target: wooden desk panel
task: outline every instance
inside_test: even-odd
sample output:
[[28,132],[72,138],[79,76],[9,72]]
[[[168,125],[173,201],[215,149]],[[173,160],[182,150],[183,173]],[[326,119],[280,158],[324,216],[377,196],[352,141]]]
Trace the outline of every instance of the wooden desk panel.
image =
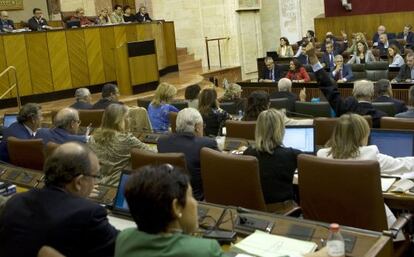
[[56,31],[54,32],[47,33],[47,39],[51,69],[54,88],[55,91],[63,90],[72,88],[72,78],[71,74],[70,69],[69,57],[65,31]]
[[167,62],[167,66],[171,66],[176,65],[178,64],[176,50],[176,40],[174,30],[174,23],[166,23],[164,26],[164,35],[166,52]]
[[103,55],[101,51],[102,48],[101,43],[101,36],[99,28],[93,28],[85,31],[84,32],[86,51],[88,65],[89,73],[89,84],[94,85],[105,83],[106,80],[104,71],[105,72],[103,59]]
[[115,46],[114,27],[102,27],[101,29],[100,27],[101,41],[101,47],[102,47],[101,51],[103,58],[104,70],[105,74],[105,78],[107,82],[114,81],[116,81],[117,77],[116,78],[115,56],[114,52]]
[[[0,78],[0,95],[2,95],[9,87],[9,79],[8,75],[6,75]],[[0,58],[0,71],[2,71],[6,69],[7,67],[7,63],[5,58]],[[0,37],[0,56],[5,56],[5,51],[4,46],[3,39],[4,38]],[[6,98],[11,97],[11,94],[7,94],[6,97]]]
[[83,30],[76,29],[74,30],[66,30],[66,37],[69,56],[70,69],[71,73],[72,81],[72,88],[76,88],[90,85],[89,76],[89,69],[86,50],[85,38]]

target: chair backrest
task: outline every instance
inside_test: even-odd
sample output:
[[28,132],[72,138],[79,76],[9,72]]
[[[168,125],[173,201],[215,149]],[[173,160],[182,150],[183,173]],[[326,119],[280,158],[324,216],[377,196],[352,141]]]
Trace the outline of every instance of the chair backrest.
[[293,111],[294,107],[294,106],[291,105],[291,103],[288,98],[277,98],[273,99],[270,99],[270,108],[279,109],[286,109],[288,111]]
[[78,110],[79,114],[79,118],[81,122],[82,126],[89,126],[90,123],[93,128],[97,128],[101,126],[102,120],[103,115],[104,111],[103,109],[97,109],[95,110]]
[[145,108],[141,107],[130,107],[129,110],[128,114],[129,118],[129,130],[132,132],[151,132],[152,128],[147,111]]
[[239,138],[241,138],[251,140],[255,140],[255,133],[256,121],[242,121],[228,120],[225,122],[226,132],[226,137]]
[[295,112],[298,113],[308,115],[315,117],[331,117],[331,108],[328,102],[304,102],[296,101],[295,104]]
[[150,165],[159,165],[167,163],[175,166],[180,167],[185,170],[187,169],[186,164],[185,155],[182,153],[154,153],[149,151],[133,148],[131,151],[131,169],[136,170],[143,166]]
[[10,161],[12,164],[21,167],[42,171],[45,157],[44,156],[44,147],[42,139],[19,139],[14,137],[10,137],[7,139],[8,143],[7,144]]
[[169,112],[169,114],[168,115],[171,128],[172,133],[176,133],[176,122],[178,113],[174,112]]
[[45,155],[45,160],[49,157],[58,146],[59,146],[61,145],[54,142],[50,141],[46,144]]
[[386,117],[382,117],[380,121],[380,128],[385,129],[389,129],[408,130],[414,130],[414,119],[408,118],[404,118]]
[[392,117],[396,114],[396,108],[394,104],[395,103],[389,102],[372,102],[373,107],[378,110],[385,112],[388,115]]
[[354,160],[336,160],[301,154],[298,158],[299,186],[300,204],[304,218],[319,221],[330,223],[338,223],[343,225],[377,231],[382,231],[388,229],[381,186],[379,162],[371,160],[358,161]]
[[262,211],[266,211],[266,207],[260,181],[258,161],[255,157],[249,156],[225,154],[208,148],[202,148],[201,153],[201,173],[205,200],[208,202],[227,205],[239,206]]
[[363,64],[352,64],[351,67],[354,78],[354,80],[357,80],[366,78],[365,65]]
[[226,111],[227,113],[232,114],[238,114],[238,110],[237,106],[235,102],[224,102],[220,103],[220,108]]
[[39,251],[37,257],[66,257],[63,255],[59,252],[53,248],[48,246],[42,246]]
[[388,62],[374,62],[370,63],[366,63],[365,65],[366,79],[369,80],[373,81],[377,81],[381,79],[388,79]]
[[152,99],[140,98],[142,99],[138,99],[137,101],[137,105],[140,107],[144,107],[142,108],[148,109],[149,104],[151,103]]
[[188,108],[188,102],[184,101],[178,101],[174,102],[169,103],[174,106],[178,109],[181,110],[185,108]]

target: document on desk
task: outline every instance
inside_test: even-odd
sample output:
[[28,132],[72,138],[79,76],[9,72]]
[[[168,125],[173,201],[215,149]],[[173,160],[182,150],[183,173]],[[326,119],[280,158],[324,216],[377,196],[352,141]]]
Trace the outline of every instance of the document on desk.
[[381,182],[382,190],[383,192],[387,192],[394,183],[396,180],[396,178],[381,178]]
[[313,242],[304,241],[285,237],[276,235],[272,235],[261,231],[256,230],[255,232],[244,239],[238,243],[232,246],[231,251],[240,253],[244,253],[249,254],[254,256],[265,257],[294,257],[301,256],[308,253],[314,252],[317,248],[317,244]]

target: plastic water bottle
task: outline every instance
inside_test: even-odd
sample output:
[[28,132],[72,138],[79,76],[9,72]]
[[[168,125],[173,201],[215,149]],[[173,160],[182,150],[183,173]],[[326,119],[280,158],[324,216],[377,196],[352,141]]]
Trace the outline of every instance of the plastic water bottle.
[[242,110],[239,110],[238,115],[238,120],[241,121],[244,115]]
[[345,243],[343,238],[340,232],[340,228],[338,224],[334,223],[332,224],[331,224],[329,228],[330,232],[327,241],[327,248],[328,256],[333,257],[345,257]]

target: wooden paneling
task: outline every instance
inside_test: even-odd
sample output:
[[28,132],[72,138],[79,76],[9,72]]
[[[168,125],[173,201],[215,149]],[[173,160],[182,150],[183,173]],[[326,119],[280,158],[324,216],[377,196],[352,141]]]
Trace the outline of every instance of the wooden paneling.
[[131,84],[133,85],[137,85],[142,84],[153,81],[157,81],[159,79],[159,75],[157,71],[157,57],[154,53],[154,55],[148,55],[130,58],[129,61],[129,65],[131,70],[133,71],[135,70],[140,72],[131,72]]
[[[28,61],[26,48],[25,35],[23,34],[18,34],[14,35],[7,35],[3,37],[4,43],[5,55],[7,62],[7,66],[16,66],[19,83],[20,93],[23,96],[32,94],[32,88],[29,65],[28,66]],[[12,91],[12,96],[15,96],[15,90]],[[10,78],[13,84],[14,80]]]
[[151,28],[152,30],[152,34],[155,40],[156,45],[156,49],[158,64],[158,68],[163,70],[166,66],[167,68],[167,63],[165,47],[165,43],[163,39],[164,37],[164,28],[162,24],[156,23],[157,24],[152,24]]
[[47,37],[45,33],[32,33],[26,35],[27,57],[28,57],[31,79],[33,95],[34,94],[50,92],[54,90],[53,85],[52,75],[49,56],[48,47]]
[[130,68],[128,60],[129,60],[128,56],[127,47],[128,46],[124,45],[123,46],[116,48],[114,52],[115,52],[115,57],[116,69],[116,73],[119,90],[122,95],[128,95],[132,94],[131,80],[130,75]]
[[84,33],[88,64],[89,72],[89,80],[91,85],[101,84],[105,82],[104,65],[102,51],[100,33],[99,28],[92,28],[94,29],[85,30]]
[[[9,87],[9,80],[8,75],[4,75],[4,76],[0,78],[0,95],[2,95]],[[0,58],[0,73],[6,69],[7,67],[6,59],[4,58]],[[0,56],[5,56],[4,44],[3,43],[3,38],[0,37]],[[10,94],[8,94],[4,97],[6,98],[10,97]]]
[[138,40],[137,31],[135,27],[136,26],[127,26],[125,27],[126,29],[126,41],[129,42],[134,42]]
[[164,26],[164,37],[166,53],[167,62],[167,66],[171,66],[176,65],[178,64],[176,50],[176,45],[175,32],[174,23],[172,22],[166,22]]
[[66,36],[68,49],[70,66],[72,79],[72,87],[76,88],[90,85],[89,76],[89,69],[86,51],[85,43],[85,39],[84,35],[83,30],[76,29],[74,30],[66,30]]
[[126,26],[115,26],[114,29],[115,47],[120,47],[127,42],[128,42],[127,39],[126,30]]
[[105,72],[105,77],[107,82],[116,81],[115,62],[114,53],[115,47],[114,28],[112,27],[105,27],[100,29],[101,39],[101,43],[103,59],[104,66]]
[[137,36],[139,41],[149,40],[153,39],[151,24],[149,27],[148,24],[141,24],[137,26],[136,25],[137,32]]
[[56,31],[47,33],[48,47],[52,76],[54,88],[55,91],[68,89],[72,88],[72,79],[70,66],[69,59],[68,50],[65,31]]

